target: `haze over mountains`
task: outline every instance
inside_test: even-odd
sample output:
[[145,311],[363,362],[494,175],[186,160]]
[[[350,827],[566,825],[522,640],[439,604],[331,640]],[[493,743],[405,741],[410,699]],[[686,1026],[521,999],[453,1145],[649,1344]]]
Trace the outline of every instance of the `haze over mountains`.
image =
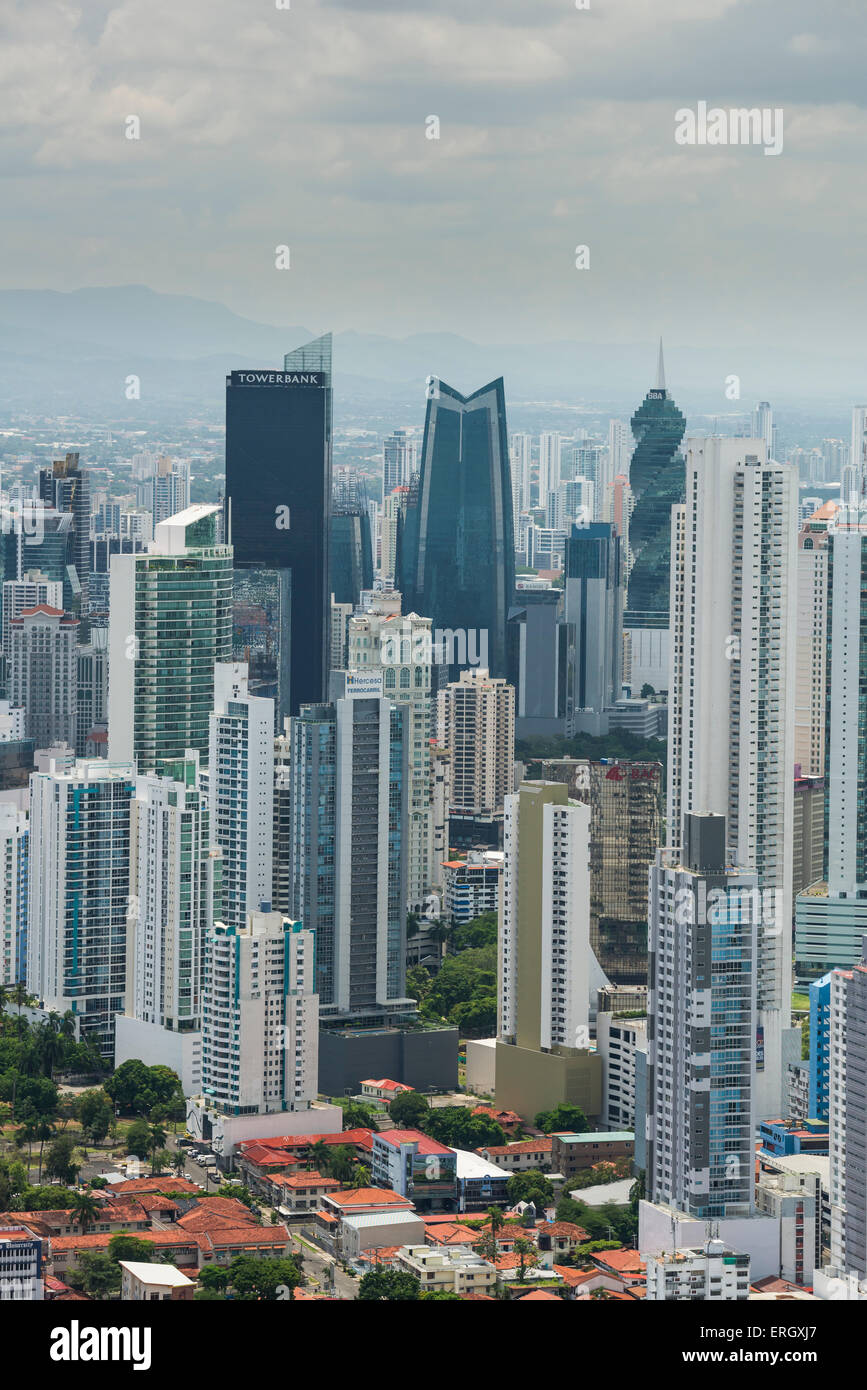
[[[243,318],[219,303],[129,285],[62,292],[43,290],[0,290],[0,409],[79,414],[104,413],[112,420],[167,409],[222,414],[225,373],[234,368],[280,366],[283,353],[324,331],[329,325],[276,327]],[[588,403],[620,412],[633,409],[651,383],[655,367],[655,343],[615,345],[576,341],[482,345],[456,335],[423,332],[401,340],[346,330],[334,335],[335,389],[356,404],[417,401],[427,375],[434,373],[466,392],[501,374],[506,378],[507,400]],[[818,348],[814,360],[788,354],[769,335],[739,351],[728,348],[701,350],[666,342],[669,385],[679,403],[693,411],[725,414],[748,409],[756,398],[804,403],[851,403],[867,395],[867,363],[836,361]],[[141,401],[127,401],[123,383],[131,373],[141,379]],[[741,401],[726,398],[725,382],[732,373],[740,377]]]

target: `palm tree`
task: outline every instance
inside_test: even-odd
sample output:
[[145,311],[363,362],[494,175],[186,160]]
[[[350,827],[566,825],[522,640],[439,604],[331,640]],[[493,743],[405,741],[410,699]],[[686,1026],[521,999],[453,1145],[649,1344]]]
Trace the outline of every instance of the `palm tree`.
[[330,1154],[329,1146],[321,1138],[307,1148],[307,1170],[313,1168],[324,1176],[327,1172]]
[[43,1154],[45,1142],[53,1137],[54,1133],[52,1118],[47,1115],[37,1120],[36,1125],[36,1133],[34,1137],[39,1140],[40,1144],[38,1167],[38,1178],[40,1182],[42,1178]]
[[166,1132],[162,1125],[157,1123],[150,1126],[150,1136],[149,1134],[151,1157],[151,1172],[152,1176],[156,1174],[158,1152],[164,1148],[166,1141]]
[[27,1145],[28,1182],[30,1178],[30,1166],[32,1162],[32,1144],[38,1136],[38,1128],[35,1120],[28,1120],[23,1123],[16,1133],[16,1140],[19,1146]]
[[489,1218],[491,1233],[492,1237],[496,1240],[499,1231],[505,1223],[505,1219],[500,1208],[492,1206],[487,1209],[487,1214]]
[[355,1166],[353,1176],[355,1184],[359,1188],[371,1186],[371,1172],[370,1168],[360,1163]]
[[185,1169],[186,1157],[184,1151],[180,1149],[176,1149],[173,1155],[172,1164],[178,1176],[182,1175]]
[[99,1205],[91,1192],[86,1191],[77,1193],[71,1209],[72,1219],[81,1225],[83,1234],[87,1234],[88,1227],[94,1221],[99,1209]]

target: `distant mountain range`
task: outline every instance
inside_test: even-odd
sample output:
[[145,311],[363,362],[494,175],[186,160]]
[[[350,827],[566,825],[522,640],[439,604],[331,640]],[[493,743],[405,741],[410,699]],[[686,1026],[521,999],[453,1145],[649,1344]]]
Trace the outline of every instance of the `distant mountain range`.
[[[0,411],[31,410],[52,414],[102,415],[108,419],[155,418],[163,413],[222,412],[225,373],[232,369],[281,365],[283,354],[318,334],[300,326],[277,328],[239,316],[221,304],[134,285],[62,291],[0,290]],[[453,334],[423,333],[400,339],[348,331],[334,334],[335,391],[353,406],[417,402],[426,377],[435,373],[465,392],[503,374],[509,402],[562,402],[577,406],[590,403],[616,413],[636,407],[655,377],[655,344],[614,345],[571,341],[482,345]],[[668,385],[677,401],[694,412],[732,413],[762,398],[801,404],[854,401],[867,394],[867,371],[858,364],[779,353],[770,342],[756,342],[746,351],[683,348],[667,343]],[[726,399],[724,385],[735,363],[740,371],[742,403]],[[132,404],[124,397],[124,380],[133,373],[141,379],[141,400]]]

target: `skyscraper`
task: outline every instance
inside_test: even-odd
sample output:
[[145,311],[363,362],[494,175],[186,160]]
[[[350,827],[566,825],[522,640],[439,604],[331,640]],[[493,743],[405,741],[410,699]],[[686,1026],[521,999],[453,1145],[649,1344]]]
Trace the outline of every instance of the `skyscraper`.
[[621,695],[624,587],[620,539],[611,523],[592,523],[585,527],[573,526],[566,544],[565,587],[565,620],[567,625],[566,724],[567,735],[571,737],[580,731],[595,734],[606,732],[605,712]]
[[513,508],[513,529],[517,532],[517,518],[520,513],[529,511],[531,503],[531,475],[532,437],[525,433],[513,433],[510,438],[510,462]]
[[493,826],[502,819],[505,799],[513,785],[515,722],[515,690],[504,679],[491,677],[486,669],[463,670],[458,680],[450,683],[437,696],[437,742],[452,754],[450,818],[453,834],[458,820],[465,820],[470,837],[481,835],[484,823]]
[[210,717],[208,789],[212,839],[222,850],[222,918],[224,925],[243,927],[249,913],[270,909],[272,898],[274,768],[274,708],[272,700],[248,695],[247,667],[237,663],[217,663],[214,670],[214,709]]
[[334,491],[331,518],[331,540],[329,556],[329,592],[335,602],[358,606],[362,590],[371,588],[373,584],[373,552],[370,516],[362,485],[353,479],[341,478]]
[[126,935],[130,862],[130,805],[134,792],[134,766],[101,761],[78,764],[49,760],[45,771],[34,772],[31,778],[31,803],[27,988],[49,1009],[62,1013],[71,1010],[80,1017],[82,1039],[91,1038],[105,1057],[113,1058],[115,1014],[123,1010],[126,978]]
[[685,420],[666,388],[662,343],[660,339],[657,381],[631,419],[631,429],[636,442],[629,471],[629,483],[634,502],[629,524],[631,563],[627,603],[629,625],[666,626],[669,608],[670,516],[672,505],[683,502],[684,493],[684,462],[679,450],[685,427]]
[[498,949],[498,1042],[496,1052],[496,1091],[498,1104],[527,1115],[568,1100],[597,1115],[601,1107],[601,1061],[596,1071],[587,1054],[592,955],[589,942],[590,912],[589,807],[570,801],[563,783],[526,782],[505,800],[504,866]]
[[830,1248],[832,1269],[842,1274],[854,1271],[863,1279],[867,1273],[867,944],[865,940],[864,949],[850,971],[836,970],[830,975],[830,995],[828,1053],[830,1192],[831,1219]]
[[408,710],[381,697],[347,694],[330,704],[304,706],[291,725],[293,915],[316,933],[316,986],[323,1019],[385,1021],[394,1014],[413,1010],[405,995],[408,775]]
[[668,771],[668,846],[681,846],[685,814],[709,812],[726,818],[731,863],[757,874],[760,889],[771,894],[774,905],[760,929],[757,1054],[757,1112],[760,1119],[780,1114],[783,1106],[784,1042],[799,1054],[797,1035],[790,1030],[792,849],[797,560],[797,477],[791,465],[767,461],[762,440],[689,438],[686,451],[687,501],[672,511],[672,588]]
[[112,556],[109,643],[110,672],[109,711],[109,756],[113,760],[136,760],[139,772],[154,771],[162,759],[182,759],[189,748],[207,756],[209,718],[214,704],[214,663],[229,661],[231,652],[232,548],[217,542],[218,505],[196,504],[159,525],[147,553]]
[[115,1066],[131,1058],[168,1065],[179,1074],[185,1093],[190,1094],[201,1086],[201,1040],[203,951],[206,930],[221,917],[221,855],[212,844],[206,800],[198,784],[198,763],[195,757],[136,778],[130,809],[129,913],[127,918],[125,1010],[115,1020]]
[[50,579],[37,569],[26,572],[20,579],[6,579],[2,585],[2,651],[8,656],[10,649],[10,621],[25,609],[31,609],[41,604],[54,609],[63,609],[63,582],[58,579]]
[[411,478],[417,470],[417,443],[405,429],[395,429],[392,435],[386,438],[383,445],[383,479],[382,498],[383,502],[396,488],[408,486]]
[[[405,608],[430,617],[435,630],[464,632],[467,643],[471,634],[487,642],[489,668],[493,676],[508,675],[506,627],[514,590],[513,511],[503,382],[500,378],[466,397],[439,381],[428,401],[419,482],[410,492],[405,521],[400,531],[397,587],[403,594]],[[462,663],[451,653],[448,659],[454,675]]]
[[10,622],[9,677],[9,694],[12,705],[26,709],[25,736],[34,740],[36,747],[43,749],[61,741],[74,746],[76,739],[77,684],[77,656],[76,641],[80,620],[44,604],[24,609]]
[[283,371],[235,371],[226,380],[226,478],[228,530],[240,579],[244,571],[255,570],[271,574],[275,588],[286,592],[289,609],[278,614],[279,673],[288,672],[288,691],[281,686],[276,695],[278,718],[297,712],[302,703],[322,701],[326,693],[328,646],[332,399],[331,380],[331,335],[326,335],[285,356]]
[[76,574],[77,602],[74,610],[82,619],[82,639],[86,638],[87,630],[90,524],[90,480],[87,471],[79,468],[79,452],[68,452],[63,459],[54,461],[51,469],[40,469],[39,474],[39,495],[44,505],[72,515],[72,528],[70,562],[74,566]]
[[753,1092],[756,1025],[757,876],[727,868],[726,828],[723,816],[686,814],[680,853],[661,849],[650,872],[647,1119],[647,1193],[650,1202],[668,1205],[702,1219],[747,1216],[753,1211],[755,1102]]
[[[559,432],[545,431],[540,434],[539,452],[538,506],[547,513],[550,505],[550,494],[557,491],[561,478],[561,438]],[[549,517],[548,525],[554,524]]]
[[804,522],[798,536],[798,576],[795,730],[794,757],[804,776],[824,776],[827,660],[827,575],[829,552],[828,540],[829,520],[815,516]]
[[775,456],[776,428],[773,417],[773,411],[768,401],[758,402],[752,412],[751,421],[751,437],[763,440],[766,448],[767,457],[772,460]]
[[153,513],[153,520],[155,525],[185,510],[190,504],[190,481],[188,464],[161,455],[156,462],[156,470],[153,477],[148,483],[148,502]]
[[28,912],[29,825],[27,814],[11,802],[0,802],[0,985],[11,985],[26,979]]

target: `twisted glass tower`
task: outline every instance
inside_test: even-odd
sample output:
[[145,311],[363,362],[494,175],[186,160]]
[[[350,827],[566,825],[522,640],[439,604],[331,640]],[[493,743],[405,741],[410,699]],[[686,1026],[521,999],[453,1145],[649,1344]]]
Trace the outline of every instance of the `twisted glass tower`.
[[628,586],[627,621],[632,626],[666,626],[668,621],[671,507],[683,502],[685,493],[685,464],[679,448],[685,429],[685,418],[666,391],[662,342],[660,338],[657,381],[631,419],[631,427],[636,443],[631,462],[629,480],[635,504],[629,524],[629,539],[632,563]]
[[413,482],[399,538],[398,585],[404,596],[404,611],[431,616],[434,632],[464,634],[448,643],[442,659],[450,666],[453,679],[462,665],[486,665],[492,675],[507,677],[507,619],[515,588],[512,500],[503,380],[499,378],[466,397],[436,379],[428,401],[420,473]]

